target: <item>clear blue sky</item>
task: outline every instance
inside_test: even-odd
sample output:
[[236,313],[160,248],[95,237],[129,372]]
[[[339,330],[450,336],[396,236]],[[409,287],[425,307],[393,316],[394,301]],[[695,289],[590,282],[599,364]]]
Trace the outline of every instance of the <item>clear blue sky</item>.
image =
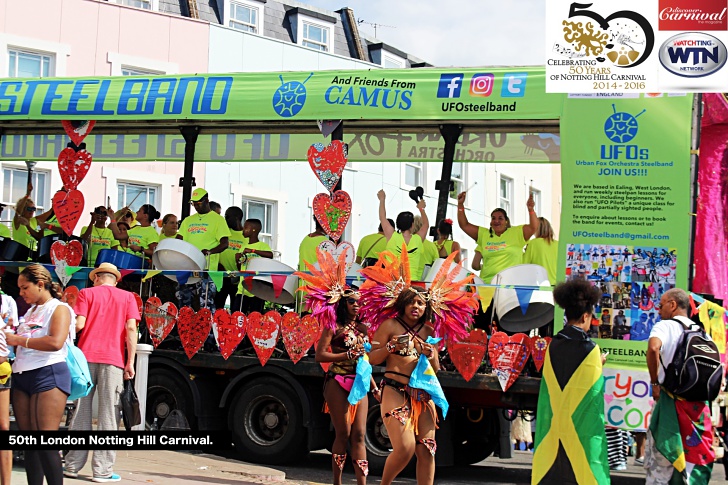
[[[545,0],[514,0],[508,1],[480,0],[298,0],[304,3],[334,11],[346,6],[353,9],[357,20],[395,27],[377,27],[377,37],[382,41],[437,66],[543,65],[544,60]],[[360,23],[360,31],[374,37],[374,28],[366,23]]]

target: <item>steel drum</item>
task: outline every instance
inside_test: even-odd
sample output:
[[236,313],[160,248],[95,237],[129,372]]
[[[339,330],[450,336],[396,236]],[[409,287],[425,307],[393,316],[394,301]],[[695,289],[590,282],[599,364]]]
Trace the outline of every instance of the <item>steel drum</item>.
[[50,253],[52,244],[57,241],[63,240],[63,235],[59,234],[53,234],[42,237],[37,244],[37,261],[44,264],[51,264],[51,258]]
[[110,263],[114,265],[119,269],[130,269],[135,270],[144,268],[144,259],[137,255],[114,249],[103,249],[98,252],[95,266],[97,267],[102,263]]
[[[528,307],[525,313],[521,309],[516,290],[510,289],[498,288],[495,292],[493,303],[499,319],[499,326],[507,331],[516,332],[523,332],[538,328],[551,322],[554,318],[553,292],[548,290],[534,290],[531,294]],[[491,284],[506,285],[541,286],[550,286],[547,270],[540,265],[528,264],[514,266],[500,272],[492,279]]]
[[30,253],[30,249],[14,240],[5,239],[0,252],[0,260],[5,261],[12,261],[23,262],[27,261]]
[[[197,247],[183,240],[169,238],[161,241],[157,245],[152,257],[155,268],[164,270],[179,271],[188,271],[197,272],[206,270],[206,257]],[[202,278],[190,276],[186,284],[198,283]],[[167,278],[177,281],[177,277],[173,274],[164,274]]]
[[[423,280],[426,288],[430,287],[435,277],[442,267],[445,261],[445,258],[438,258],[429,269],[425,271],[426,276]],[[454,280],[455,281],[461,280],[472,274],[474,274],[465,269],[461,264],[452,262],[450,266],[450,271],[453,271],[456,267],[460,268]],[[475,274],[473,284],[481,284],[484,282]],[[461,287],[465,289],[465,286]]]
[[266,258],[258,257],[251,259],[247,265],[247,271],[257,271],[269,273],[285,273],[286,277],[281,293],[277,298],[275,295],[271,275],[257,275],[253,277],[250,292],[255,296],[264,300],[282,304],[292,304],[295,300],[295,293],[298,286],[299,277],[292,274],[294,269],[278,261]]

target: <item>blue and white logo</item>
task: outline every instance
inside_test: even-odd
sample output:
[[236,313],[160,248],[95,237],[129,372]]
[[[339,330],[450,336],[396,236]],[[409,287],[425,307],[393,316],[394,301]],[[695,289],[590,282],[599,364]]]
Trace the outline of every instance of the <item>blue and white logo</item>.
[[524,72],[522,73],[512,73],[504,74],[503,78],[503,82],[501,90],[501,97],[523,97],[525,94],[527,78],[528,74]]
[[725,65],[727,57],[727,51],[725,45],[717,38],[708,34],[697,32],[683,32],[668,38],[661,46],[659,52],[659,59],[663,67],[668,71],[676,75],[684,77],[703,77],[715,73]]
[[613,103],[613,114],[609,116],[605,122],[604,129],[605,134],[609,140],[615,143],[622,144],[630,142],[637,135],[638,129],[638,123],[636,118],[647,110],[643,110],[635,116],[625,112],[617,112]]
[[294,81],[284,82],[282,74],[280,75],[281,85],[274,93],[272,101],[274,111],[280,116],[286,118],[292,117],[299,113],[303,107],[306,101],[307,92],[304,84],[313,76],[312,72],[304,82]]
[[437,98],[459,98],[464,78],[464,74],[441,74],[437,92]]

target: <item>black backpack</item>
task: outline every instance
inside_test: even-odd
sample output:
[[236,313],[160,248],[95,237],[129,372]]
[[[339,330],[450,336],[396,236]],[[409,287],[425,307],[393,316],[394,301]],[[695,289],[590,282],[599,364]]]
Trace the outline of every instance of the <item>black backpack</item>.
[[672,362],[665,368],[665,378],[663,385],[668,391],[688,401],[698,402],[703,401],[713,401],[718,395],[721,388],[723,373],[719,352],[717,346],[707,335],[703,329],[697,326],[687,326],[678,320],[674,318],[683,328],[683,332],[678,342]]

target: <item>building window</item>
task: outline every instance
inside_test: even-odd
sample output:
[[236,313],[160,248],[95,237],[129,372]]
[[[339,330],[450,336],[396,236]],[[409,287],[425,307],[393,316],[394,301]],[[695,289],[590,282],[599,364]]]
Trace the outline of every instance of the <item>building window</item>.
[[534,210],[537,215],[541,215],[542,214],[541,207],[541,192],[542,191],[531,188],[531,193],[533,196],[535,204],[534,209]]
[[121,76],[148,76],[161,75],[166,74],[162,72],[149,70],[126,66],[121,66]]
[[262,228],[258,238],[273,248],[273,225],[274,203],[263,201],[243,198],[241,206],[243,213],[243,221],[250,219],[257,219],[261,221]]
[[[14,206],[18,200],[25,196],[27,189],[27,170],[11,168],[3,168],[3,190],[2,203],[10,206]],[[35,215],[42,213],[50,207],[50,196],[48,192],[47,183],[49,179],[49,173],[42,171],[34,171],[32,177],[33,190],[31,194],[31,199],[35,202],[37,210]],[[3,214],[3,220],[11,220],[15,214],[14,210],[9,206]]]
[[304,22],[303,23],[303,35],[301,44],[306,47],[326,52],[329,52],[329,29],[320,25]]
[[513,189],[513,179],[501,175],[500,179],[499,196],[499,201],[500,207],[510,214],[512,205]]
[[43,53],[38,53],[14,49],[9,49],[9,70],[8,68],[9,77],[24,78],[30,78],[49,77],[54,75],[53,70],[53,64],[54,56]]
[[466,189],[465,176],[465,164],[462,162],[453,162],[452,165],[451,179],[453,183],[453,189],[450,193],[450,198],[456,199],[459,194]]
[[258,8],[238,3],[231,3],[230,8],[230,15],[229,26],[236,29],[252,33],[258,33]]
[[419,162],[407,161],[404,166],[404,185],[411,187],[415,187],[420,186],[424,187],[424,169],[423,162]]
[[152,4],[151,0],[119,0],[118,2],[119,4],[137,8],[147,9],[152,10]]
[[404,61],[393,57],[392,56],[384,55],[382,65],[385,68],[404,68]]
[[128,206],[131,210],[136,212],[143,205],[150,204],[157,208],[157,204],[159,187],[123,182],[117,183],[118,195],[118,204],[120,208]]

